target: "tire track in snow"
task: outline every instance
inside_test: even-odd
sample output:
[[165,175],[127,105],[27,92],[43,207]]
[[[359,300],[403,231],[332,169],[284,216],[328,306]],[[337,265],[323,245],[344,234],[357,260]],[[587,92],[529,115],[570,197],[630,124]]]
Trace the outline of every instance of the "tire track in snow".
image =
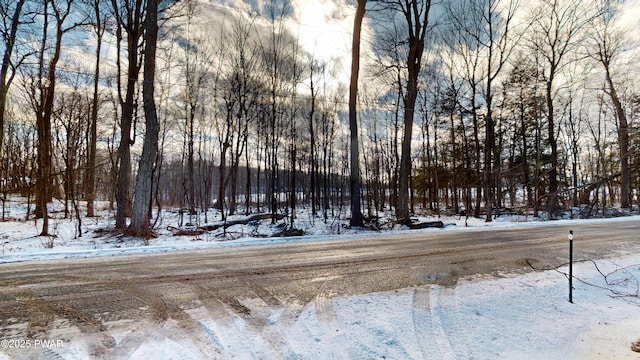
[[328,336],[332,349],[334,357],[332,358],[343,359],[349,359],[358,358],[353,352],[343,332],[340,328],[340,325],[334,310],[333,301],[330,295],[325,292],[320,292],[315,299],[315,306],[318,323],[326,336]]
[[294,324],[297,316],[299,312],[289,307],[281,307],[275,310],[271,309],[270,315],[266,318],[265,326],[262,332],[262,335],[269,344],[280,353],[280,358],[291,359],[296,359],[300,358],[297,354],[296,344],[291,341],[287,336],[290,329]]
[[[54,328],[57,319],[69,329],[75,328],[87,339],[87,343],[95,353],[103,353],[114,346],[114,340],[106,331],[105,325],[91,313],[83,310],[83,303],[79,301],[63,302],[54,300],[49,296],[44,296],[28,289],[24,289],[14,295],[18,303],[24,304],[29,317],[25,337],[33,339],[49,336]],[[59,355],[51,349],[35,347],[31,349],[35,354],[29,358],[56,359]]]
[[65,358],[53,350],[46,348],[41,350],[40,350],[38,354],[37,355],[37,359],[42,360],[65,360]]
[[456,288],[445,288],[438,286],[432,286],[431,309],[433,316],[434,329],[437,329],[438,336],[437,337],[440,347],[444,354],[444,358],[459,359],[464,359],[472,357],[468,345],[468,339],[465,326],[461,316]]
[[252,281],[247,281],[244,286],[251,291],[255,296],[244,299],[244,304],[250,311],[251,315],[251,319],[247,319],[248,324],[256,334],[260,336],[271,349],[279,354],[278,358],[293,359],[298,358],[294,344],[288,339],[287,334],[296,319],[299,312],[295,310],[295,304],[283,305],[280,299],[271,291],[264,287],[259,285]]
[[247,287],[266,303],[272,306],[277,307],[281,305],[280,300],[272,292],[261,286],[253,283],[249,283]]
[[52,349],[46,348],[43,349],[39,347],[37,348],[33,348],[25,349],[27,350],[22,349],[15,358],[18,359],[27,359],[48,360],[66,360],[65,358]]
[[114,359],[126,358],[136,351],[146,341],[150,339],[150,334],[143,331],[140,323],[133,323],[129,325],[127,334],[123,338],[119,340],[114,348],[109,351],[108,357]]
[[439,350],[437,358],[448,359],[455,359],[456,357],[452,345],[444,328],[440,314],[441,310],[439,309],[441,286],[435,285],[430,287],[429,298],[429,311],[432,323],[432,331],[438,351]]
[[152,318],[152,320],[159,324],[164,323],[170,316],[171,309],[163,298],[157,293],[141,287],[126,286],[124,289],[127,293],[143,302],[150,307],[149,312]]
[[[222,354],[232,354],[238,358],[256,358],[260,359],[279,358],[278,353],[282,353],[282,341],[278,334],[267,336],[263,333],[265,319],[259,318],[257,313],[234,297],[217,293],[213,290],[208,289],[201,284],[195,283],[191,285],[204,308],[190,311],[192,317],[199,318],[199,327],[207,335],[207,341],[217,347]],[[204,309],[205,314],[197,314]],[[256,298],[265,304],[263,300]]]
[[[244,343],[245,337],[241,337],[242,331],[236,324],[230,313],[226,308],[223,301],[212,291],[198,283],[193,283],[192,287],[198,298],[202,304],[206,313],[202,316],[197,316],[204,318],[199,321],[199,325],[202,330],[207,336],[209,341],[213,343],[222,353],[235,352],[239,356],[249,358],[255,358],[255,354],[250,350],[250,346]],[[241,346],[237,346],[236,342],[232,339],[235,335],[238,337]]]
[[[154,347],[156,343],[172,342],[177,346],[182,343],[184,338],[195,338],[193,351],[197,351],[200,357],[210,358],[213,354],[210,346],[204,346],[208,337],[205,331],[201,328],[200,323],[178,305],[163,297],[158,289],[128,286],[124,288],[125,292],[145,304],[147,308],[146,312],[150,315],[140,323],[129,324],[130,331],[116,344],[114,349],[108,352],[109,358],[124,358],[146,345],[150,344]],[[156,331],[151,330],[155,325]]]
[[442,346],[439,344],[443,342],[442,338],[438,343],[438,336],[443,337],[444,333],[442,328],[435,329],[433,315],[431,311],[431,301],[432,293],[429,287],[418,287],[414,288],[412,310],[412,316],[414,329],[417,342],[423,359],[441,359],[445,358],[445,352],[441,351]]

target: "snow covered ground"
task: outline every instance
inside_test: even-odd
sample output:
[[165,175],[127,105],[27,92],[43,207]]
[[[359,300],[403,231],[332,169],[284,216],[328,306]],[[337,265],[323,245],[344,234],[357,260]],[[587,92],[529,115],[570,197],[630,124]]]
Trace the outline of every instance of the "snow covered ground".
[[[400,234],[408,229],[398,226],[392,229],[377,231],[365,229],[348,229],[344,213],[341,221],[329,220],[325,223],[321,217],[313,217],[304,209],[298,209],[295,227],[304,231],[305,236],[291,237],[272,237],[276,233],[282,231],[284,226],[288,225],[287,218],[272,226],[268,220],[246,225],[234,225],[225,230],[220,229],[197,236],[173,236],[168,228],[191,222],[195,225],[203,225],[220,223],[220,216],[217,210],[210,210],[208,216],[209,222],[205,224],[203,214],[190,218],[185,214],[181,220],[177,210],[163,210],[156,226],[157,238],[148,240],[148,245],[138,239],[125,238],[113,235],[114,213],[106,209],[106,204],[102,204],[103,209],[96,218],[82,218],[81,235],[78,229],[78,221],[72,218],[63,218],[62,203],[53,203],[49,232],[54,236],[45,238],[38,236],[42,226],[40,220],[24,222],[26,212],[25,199],[13,198],[8,201],[8,221],[0,222],[0,264],[23,261],[130,254],[153,253],[193,249],[270,244],[303,241],[316,241],[385,235]],[[545,221],[529,216],[504,215],[499,217],[489,224],[479,218],[454,216],[416,216],[417,221],[443,221],[445,228],[411,230],[412,233],[422,232],[467,231],[473,229],[482,229],[512,227],[565,225],[573,223],[626,221],[627,217],[612,218],[608,219]],[[386,215],[381,213],[379,222],[388,227],[390,221]],[[227,219],[232,220],[245,217],[238,214]]]
[[[640,254],[629,253],[613,259],[579,263],[574,266],[574,304],[568,301],[567,268],[523,274],[503,274],[499,277],[482,277],[462,279],[454,289],[435,285],[347,297],[336,297],[329,293],[322,294],[310,303],[287,305],[275,309],[257,299],[244,299],[244,304],[266,321],[260,327],[233,312],[215,311],[206,307],[189,310],[188,314],[198,327],[188,329],[171,319],[161,324],[130,323],[124,333],[110,329],[123,329],[122,324],[105,324],[116,345],[111,358],[144,359],[424,359],[640,359],[640,353],[631,352],[631,344],[640,338]],[[83,237],[76,238],[76,223],[71,220],[54,220],[55,239],[38,238],[39,224],[15,221],[0,223],[1,263],[75,257],[110,256],[121,254],[175,251],[183,249],[207,248],[375,235],[370,231],[347,231],[338,227],[325,226],[319,219],[305,229],[309,236],[288,238],[245,237],[230,241],[231,236],[263,234],[274,229],[267,225],[256,225],[254,230],[243,227],[199,237],[175,237],[165,230],[148,244],[94,232],[107,226],[108,216],[85,220]],[[92,358],[90,342],[81,332],[58,334],[54,331],[49,335],[64,342],[47,350],[51,358],[76,359]],[[489,225],[479,220],[470,220],[469,227],[504,226],[540,226],[537,222],[507,218]],[[459,231],[464,229],[464,219],[445,218],[446,228],[419,231]],[[13,359],[16,353],[0,348],[0,360]],[[606,221],[615,226],[616,219],[592,221]],[[48,247],[50,239],[54,248]]]
[[[109,358],[146,359],[377,359],[640,359],[640,354],[630,351],[631,344],[640,337],[640,301],[638,294],[640,275],[640,256],[636,254],[613,260],[597,261],[597,267],[591,262],[578,264],[574,268],[575,281],[574,303],[568,303],[567,269],[491,278],[466,279],[453,288],[437,286],[420,287],[348,297],[318,296],[313,302],[295,307],[271,308],[254,299],[245,300],[246,305],[259,312],[267,321],[260,327],[232,312],[214,312],[205,307],[190,310],[189,314],[199,328],[187,330],[172,319],[162,324],[130,323],[126,332],[110,333],[116,344],[115,353]],[[51,349],[58,359],[80,359],[91,358],[90,342],[78,330],[77,334],[50,334],[55,338],[65,339],[61,345]],[[11,359],[1,348],[0,359]]]

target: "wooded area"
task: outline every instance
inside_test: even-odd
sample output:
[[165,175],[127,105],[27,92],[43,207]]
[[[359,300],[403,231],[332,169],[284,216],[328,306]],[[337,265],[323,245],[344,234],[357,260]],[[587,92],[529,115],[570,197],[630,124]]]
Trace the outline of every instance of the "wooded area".
[[[325,223],[351,208],[351,226],[361,226],[382,211],[394,211],[398,223],[410,224],[411,213],[428,212],[485,217],[488,222],[504,208],[555,218],[568,206],[637,208],[640,197],[640,93],[637,82],[638,23],[627,23],[626,2],[541,0],[525,4],[518,0],[381,0],[336,1],[335,7],[347,15],[354,29],[345,52],[351,63],[312,52],[293,29],[301,27],[288,0],[272,0],[239,8],[197,0],[0,0],[2,47],[0,74],[0,187],[3,203],[11,193],[26,197],[32,216],[44,219],[42,235],[48,235],[48,204],[54,197],[65,201],[65,217],[95,216],[97,201],[108,201],[115,214],[115,228],[139,237],[152,233],[152,208],[180,208],[193,214],[217,207],[223,219],[234,214],[270,213],[273,224],[286,212],[294,229],[297,210],[303,207]],[[351,84],[342,81],[340,70],[351,76]],[[86,202],[86,213],[81,214],[79,202]]]

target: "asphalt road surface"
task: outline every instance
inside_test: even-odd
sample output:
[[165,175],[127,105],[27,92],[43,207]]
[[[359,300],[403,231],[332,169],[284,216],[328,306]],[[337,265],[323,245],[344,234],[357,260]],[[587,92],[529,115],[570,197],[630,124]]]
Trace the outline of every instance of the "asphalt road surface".
[[579,260],[606,258],[640,250],[640,220],[634,218],[626,221],[566,226],[556,224],[520,228],[420,233],[347,239],[178,252],[159,254],[32,262],[0,265],[0,339],[21,339],[36,338],[73,329],[94,338],[95,354],[109,356],[115,342],[107,333],[140,321],[162,323],[172,318],[185,328],[197,326],[185,311],[204,306],[212,311],[230,311],[258,324],[265,321],[248,306],[248,299],[258,299],[271,308],[296,306],[300,308],[319,297],[347,296],[431,284],[454,286],[460,278],[476,275],[499,276],[504,273],[529,271],[560,267],[568,262],[568,233],[571,228],[575,232],[574,259]]

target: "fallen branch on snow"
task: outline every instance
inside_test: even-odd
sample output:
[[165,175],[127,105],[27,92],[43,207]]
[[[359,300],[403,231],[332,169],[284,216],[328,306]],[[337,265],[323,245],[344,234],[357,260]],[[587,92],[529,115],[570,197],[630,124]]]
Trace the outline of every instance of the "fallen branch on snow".
[[429,222],[415,223],[407,224],[408,229],[415,229],[436,228],[444,228],[444,223],[441,221],[433,221]]
[[244,218],[225,221],[214,224],[200,226],[194,229],[183,229],[170,226],[167,229],[172,232],[173,236],[196,236],[204,234],[206,232],[213,231],[222,228],[227,228],[236,225],[246,225],[250,223],[255,221],[271,219],[273,216],[277,220],[282,220],[285,216],[281,214],[256,214]]

